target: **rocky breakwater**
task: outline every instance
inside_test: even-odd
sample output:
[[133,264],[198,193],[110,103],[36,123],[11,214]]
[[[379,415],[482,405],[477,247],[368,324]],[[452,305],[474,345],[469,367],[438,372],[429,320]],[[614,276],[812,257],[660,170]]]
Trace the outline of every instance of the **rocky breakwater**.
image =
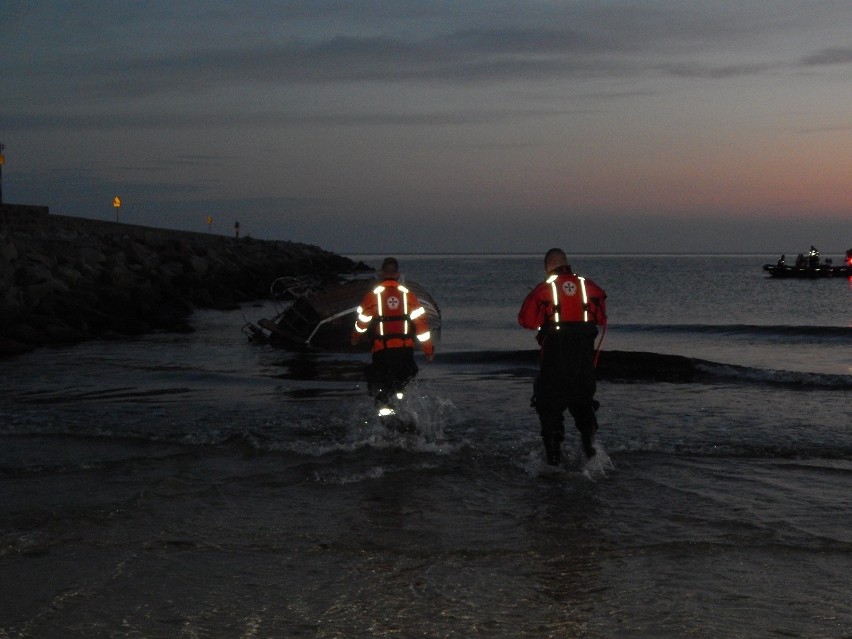
[[0,356],[23,352],[44,345],[74,343],[90,339],[144,334],[155,330],[190,331],[187,319],[195,308],[236,309],[240,303],[269,297],[270,282],[281,276],[310,274],[330,278],[355,266],[351,260],[303,243],[232,238],[49,215],[14,219],[6,209],[0,228]]

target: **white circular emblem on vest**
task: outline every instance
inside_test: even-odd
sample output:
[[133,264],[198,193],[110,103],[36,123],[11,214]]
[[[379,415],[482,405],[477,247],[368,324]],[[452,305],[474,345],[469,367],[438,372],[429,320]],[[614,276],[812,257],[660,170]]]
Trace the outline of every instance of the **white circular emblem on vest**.
[[387,299],[387,307],[392,310],[397,310],[400,306],[400,299],[395,296],[389,296]]
[[565,281],[562,285],[563,292],[569,296],[574,296],[577,292],[577,287],[575,283],[571,281]]

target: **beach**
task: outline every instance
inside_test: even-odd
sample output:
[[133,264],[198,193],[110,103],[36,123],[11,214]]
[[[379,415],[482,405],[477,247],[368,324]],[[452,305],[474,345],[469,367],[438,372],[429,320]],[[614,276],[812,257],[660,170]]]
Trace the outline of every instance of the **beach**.
[[[364,354],[297,352],[249,343],[239,329],[274,309],[270,302],[245,303],[232,310],[198,309],[188,319],[192,332],[161,332],[47,348],[0,360],[0,496],[6,508],[0,529],[0,637],[11,637],[843,637],[852,634],[849,576],[852,565],[852,428],[852,289],[849,281],[774,281],[760,270],[768,255],[571,255],[572,265],[607,290],[610,322],[602,349],[642,365],[605,376],[598,382],[600,455],[587,464],[569,422],[562,471],[544,476],[543,451],[529,400],[537,366],[534,335],[515,323],[522,298],[542,277],[540,255],[399,255],[402,271],[430,291],[442,309],[442,327],[433,364],[417,355],[420,371],[404,405],[419,425],[415,434],[389,431],[375,418],[363,379]],[[653,355],[686,357],[696,374],[685,380],[673,379]],[[382,256],[353,254],[350,259],[377,266]]]

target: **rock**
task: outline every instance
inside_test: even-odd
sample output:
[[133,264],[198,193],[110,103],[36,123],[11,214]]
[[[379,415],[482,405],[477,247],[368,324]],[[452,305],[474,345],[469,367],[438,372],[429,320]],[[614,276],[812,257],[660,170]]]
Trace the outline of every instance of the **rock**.
[[0,357],[4,356],[19,355],[34,350],[35,346],[31,344],[25,344],[10,338],[0,337]]
[[68,266],[58,266],[54,272],[56,279],[66,284],[70,288],[76,287],[82,277],[82,273],[75,268]]
[[96,265],[106,261],[106,256],[97,249],[84,246],[80,248],[79,257],[80,262],[91,265]]
[[45,337],[42,331],[28,324],[22,323],[17,323],[6,328],[6,335],[8,339],[34,347],[46,343]]
[[196,255],[192,255],[189,259],[189,267],[192,272],[199,276],[204,276],[208,271],[208,264],[206,260]]
[[85,340],[85,333],[79,330],[73,328],[59,321],[54,321],[45,326],[42,332],[47,343],[54,344],[69,344],[79,342]]
[[30,308],[34,309],[40,306],[44,300],[52,296],[55,290],[53,281],[44,281],[27,285],[22,287],[23,299],[24,306]]
[[18,255],[18,251],[14,243],[8,240],[8,238],[3,238],[0,242],[0,261],[8,263],[17,259]]

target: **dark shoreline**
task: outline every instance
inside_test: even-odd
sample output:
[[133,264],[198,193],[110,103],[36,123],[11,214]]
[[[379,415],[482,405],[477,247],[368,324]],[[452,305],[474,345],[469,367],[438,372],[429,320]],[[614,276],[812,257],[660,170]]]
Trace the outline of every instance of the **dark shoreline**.
[[240,303],[268,298],[271,281],[285,275],[311,275],[330,280],[339,273],[352,271],[356,265],[352,260],[311,245],[296,242],[259,240],[162,229],[73,217],[49,215],[46,207],[0,205],[0,357],[26,352],[45,345],[70,344],[93,339],[135,335],[156,331],[191,331],[186,321],[195,308],[236,309]]

